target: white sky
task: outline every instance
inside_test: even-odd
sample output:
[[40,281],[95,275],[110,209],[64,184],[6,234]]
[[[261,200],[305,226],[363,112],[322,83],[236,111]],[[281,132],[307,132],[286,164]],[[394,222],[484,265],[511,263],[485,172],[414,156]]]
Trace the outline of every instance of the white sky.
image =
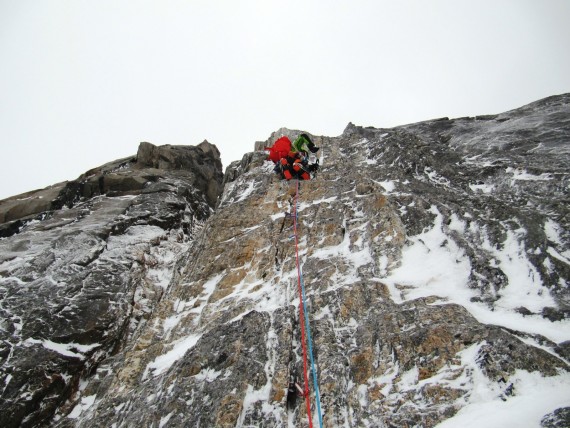
[[256,140],[264,140],[281,126],[303,130],[319,135],[338,136],[349,122],[364,126],[389,127],[444,116],[454,117],[503,112],[550,95],[570,92],[570,1],[566,0],[343,0],[94,0],[0,0],[0,199],[76,177],[88,169],[119,158],[134,155],[141,140],[157,144],[197,144],[206,139],[221,149],[224,167],[252,149]]

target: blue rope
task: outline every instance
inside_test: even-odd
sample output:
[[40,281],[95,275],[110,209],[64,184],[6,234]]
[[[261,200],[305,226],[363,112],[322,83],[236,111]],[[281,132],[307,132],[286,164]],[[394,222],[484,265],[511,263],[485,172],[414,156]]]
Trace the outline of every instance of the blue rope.
[[[314,361],[310,325],[308,317],[308,313],[306,307],[306,299],[304,283],[302,271],[302,267],[300,265],[299,269],[300,275],[300,280],[302,292],[302,300],[304,314],[305,318],[305,322],[307,334],[307,339],[309,347],[309,353],[313,377],[313,381],[315,392],[315,399],[319,420],[320,427],[323,428],[322,415],[321,411],[320,396],[317,377],[317,373]],[[298,216],[298,204],[295,211],[297,217]],[[296,190],[298,195],[298,181]],[[297,221],[298,217],[295,219]]]

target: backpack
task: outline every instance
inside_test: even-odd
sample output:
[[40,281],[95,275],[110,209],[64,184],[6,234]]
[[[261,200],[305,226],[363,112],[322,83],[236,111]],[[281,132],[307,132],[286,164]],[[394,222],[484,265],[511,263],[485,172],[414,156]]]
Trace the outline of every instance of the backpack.
[[288,137],[284,136],[276,140],[272,147],[263,149],[270,152],[269,153],[267,158],[275,163],[278,163],[281,159],[286,157],[291,150],[291,142]]

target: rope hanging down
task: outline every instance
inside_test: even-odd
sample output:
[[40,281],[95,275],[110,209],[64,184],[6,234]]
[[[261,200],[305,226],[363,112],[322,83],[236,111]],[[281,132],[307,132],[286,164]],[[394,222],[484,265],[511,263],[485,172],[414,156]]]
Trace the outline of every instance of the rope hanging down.
[[304,393],[309,423],[309,427],[312,428],[312,421],[310,401],[309,388],[307,354],[307,349],[305,337],[305,327],[306,325],[307,340],[309,347],[309,354],[311,365],[311,369],[315,393],[315,399],[319,420],[319,424],[321,428],[323,427],[319,392],[316,368],[314,362],[311,336],[310,325],[306,308],[306,299],[304,283],[300,263],[298,247],[298,235],[297,228],[298,206],[299,180],[296,183],[296,192],[293,211],[294,232],[296,257],[296,264],[298,276],[298,288],[300,301],[299,306],[301,331],[301,335],[303,354],[303,364],[304,370],[303,374],[304,380]]

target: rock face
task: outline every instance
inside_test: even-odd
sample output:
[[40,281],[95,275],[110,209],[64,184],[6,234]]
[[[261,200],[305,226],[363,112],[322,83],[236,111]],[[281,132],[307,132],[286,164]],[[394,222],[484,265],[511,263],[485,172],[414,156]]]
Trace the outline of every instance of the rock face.
[[[431,427],[440,423],[463,427],[470,417],[488,418],[482,426],[505,426],[501,421],[521,421],[536,426],[565,426],[569,405],[570,313],[569,184],[570,98],[569,94],[549,98],[500,115],[450,120],[440,119],[389,129],[363,128],[350,124],[339,138],[314,136],[322,167],[316,179],[299,184],[277,180],[261,149],[283,133],[293,138],[299,131],[281,129],[227,169],[222,183],[217,150],[206,142],[196,148],[141,146],[136,160],[121,160],[87,173],[78,180],[43,190],[55,195],[51,203],[32,210],[16,199],[0,202],[4,237],[0,242],[0,281],[3,347],[0,351],[3,385],[0,422],[1,426],[101,427],[306,426],[308,417],[303,399],[288,394],[289,380],[303,378],[296,255],[290,214],[297,206],[299,247],[324,426]],[[313,396],[313,421],[318,420]]]
[[98,372],[97,367],[122,348],[150,316],[168,286],[176,259],[194,238],[213,209],[222,186],[222,167],[218,150],[207,142],[195,147],[155,146],[142,142],[137,158],[120,160],[88,172],[77,180],[0,202],[4,239],[0,240],[0,308],[2,323],[0,327],[0,370],[3,388],[0,406],[0,425],[4,427],[41,425],[52,419],[56,412],[65,412],[70,404],[65,402],[79,392],[83,380]]

